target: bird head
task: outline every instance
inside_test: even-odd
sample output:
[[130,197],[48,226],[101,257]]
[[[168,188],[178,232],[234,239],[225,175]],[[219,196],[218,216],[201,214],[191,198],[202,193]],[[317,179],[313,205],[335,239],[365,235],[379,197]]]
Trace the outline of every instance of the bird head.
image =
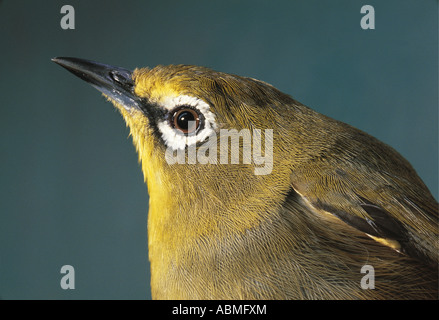
[[214,71],[204,67],[185,65],[158,66],[154,68],[142,68],[132,71],[95,62],[74,58],[53,58],[54,61],[98,89],[120,112],[128,125],[141,162],[150,197],[150,216],[156,211],[162,222],[167,211],[171,219],[185,219],[195,224],[204,222],[209,226],[218,226],[218,220],[235,221],[241,230],[256,224],[262,214],[267,214],[276,207],[289,187],[291,145],[306,145],[291,141],[290,129],[292,121],[307,123],[300,120],[309,110],[270,85],[258,80]]

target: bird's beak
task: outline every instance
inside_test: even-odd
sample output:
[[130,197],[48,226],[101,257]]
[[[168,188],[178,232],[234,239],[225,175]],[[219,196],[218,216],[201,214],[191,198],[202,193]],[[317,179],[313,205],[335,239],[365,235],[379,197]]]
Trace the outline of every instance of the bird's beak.
[[77,76],[86,81],[100,91],[106,96],[117,103],[121,105],[129,112],[133,108],[141,109],[141,105],[139,97],[134,94],[134,82],[132,78],[132,71],[123,68],[115,67],[88,60],[68,57],[57,57],[52,59],[52,61],[58,64]]

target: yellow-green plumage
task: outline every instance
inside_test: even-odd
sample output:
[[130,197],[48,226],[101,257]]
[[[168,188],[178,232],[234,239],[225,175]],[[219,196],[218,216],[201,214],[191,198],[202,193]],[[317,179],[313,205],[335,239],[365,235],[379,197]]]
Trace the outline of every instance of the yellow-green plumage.
[[[177,65],[137,69],[122,84],[129,83],[128,94],[145,107],[132,108],[114,98],[112,94],[104,93],[121,112],[129,127],[138,152],[150,196],[148,223],[148,236],[152,294],[154,299],[438,299],[438,204],[409,163],[390,147],[361,131],[315,112],[269,85],[261,81],[213,71],[202,67]],[[208,104],[216,119],[217,129],[273,129],[273,169],[269,175],[254,175],[254,164],[168,164],[165,159],[166,146],[157,128],[157,123],[169,98],[182,95],[199,98]],[[365,265],[372,265],[375,271],[375,289],[362,289],[360,283],[363,275],[360,270]],[[90,66],[77,59],[58,58],[57,62],[76,74]]]

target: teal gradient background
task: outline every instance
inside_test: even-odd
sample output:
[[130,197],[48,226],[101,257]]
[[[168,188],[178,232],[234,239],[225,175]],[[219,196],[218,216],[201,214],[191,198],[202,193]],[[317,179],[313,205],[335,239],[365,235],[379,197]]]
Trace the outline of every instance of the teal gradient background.
[[[50,61],[55,56],[80,57],[127,68],[183,63],[207,66],[220,71],[257,78],[272,84],[315,110],[364,130],[395,148],[410,161],[437,199],[438,189],[438,2],[434,0],[338,1],[311,0],[289,1],[115,1],[7,1],[0,1],[0,109],[0,218],[0,298],[5,299],[150,299],[147,235],[148,193],[128,131],[121,117],[107,101],[93,88]],[[360,29],[360,8],[366,4],[373,5],[376,13],[376,30]],[[61,6],[69,3],[75,8],[76,30],[64,30],[60,28]],[[62,290],[60,268],[68,264],[75,268],[75,290]]]

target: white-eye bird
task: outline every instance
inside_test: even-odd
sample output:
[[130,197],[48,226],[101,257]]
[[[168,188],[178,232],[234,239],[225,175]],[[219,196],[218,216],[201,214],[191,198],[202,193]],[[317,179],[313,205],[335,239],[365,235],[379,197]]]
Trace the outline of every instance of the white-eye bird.
[[[314,111],[268,84],[258,80],[214,71],[204,67],[185,65],[174,65],[128,70],[77,58],[53,58],[55,62],[97,88],[120,112],[128,125],[141,162],[149,193],[148,238],[152,295],[154,299],[438,299],[438,203],[412,167],[397,151],[364,132]],[[365,287],[363,281],[366,276],[373,276],[374,287]],[[361,271],[366,266],[375,273],[368,275]],[[223,133],[229,133],[225,144],[220,142]]]

